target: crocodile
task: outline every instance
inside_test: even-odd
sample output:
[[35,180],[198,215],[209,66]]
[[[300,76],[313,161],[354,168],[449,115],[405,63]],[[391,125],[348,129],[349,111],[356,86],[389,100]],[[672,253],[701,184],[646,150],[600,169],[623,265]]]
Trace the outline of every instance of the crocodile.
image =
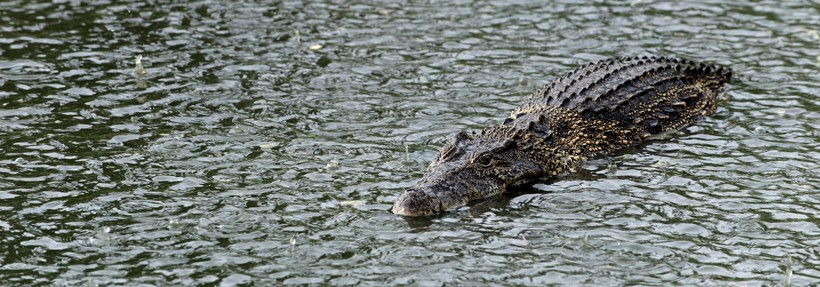
[[439,214],[466,205],[470,202],[500,194],[513,187],[531,184],[539,180],[562,176],[574,171],[586,160],[639,144],[653,138],[679,130],[703,119],[716,111],[718,95],[723,92],[723,86],[731,81],[733,72],[729,68],[672,58],[644,57],[612,58],[585,65],[552,81],[535,92],[501,124],[475,132],[459,132],[444,146],[415,186],[407,189],[396,201],[391,209],[393,213],[404,216],[427,216]]

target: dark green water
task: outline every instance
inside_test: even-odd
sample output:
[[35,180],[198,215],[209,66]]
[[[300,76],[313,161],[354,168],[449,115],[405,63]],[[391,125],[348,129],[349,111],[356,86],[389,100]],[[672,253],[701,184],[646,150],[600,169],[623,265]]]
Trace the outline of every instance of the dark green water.
[[[817,1],[699,2],[636,1],[591,3],[526,1],[378,2],[363,1],[262,3],[149,1],[129,3],[102,1],[10,1],[0,3],[0,280],[4,286],[168,286],[403,285],[425,286],[516,285],[621,286],[625,285],[784,286],[820,285],[820,103],[820,5]],[[451,133],[496,125],[535,88],[584,63],[610,57],[637,55],[675,56],[733,67],[737,75],[716,115],[685,132],[612,157],[590,161],[582,172],[517,193],[496,198],[436,218],[408,221],[386,211],[404,188],[413,185]],[[147,74],[139,81],[134,74],[136,55],[142,55]]]

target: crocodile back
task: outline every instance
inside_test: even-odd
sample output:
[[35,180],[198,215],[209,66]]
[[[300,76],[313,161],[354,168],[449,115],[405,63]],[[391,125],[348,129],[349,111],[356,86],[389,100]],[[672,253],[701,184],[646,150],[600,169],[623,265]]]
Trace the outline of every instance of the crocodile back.
[[718,95],[722,89],[723,85],[731,80],[731,69],[671,58],[635,57],[604,60],[583,66],[557,79],[532,95],[519,110],[526,110],[540,106],[555,106],[577,112],[585,118],[619,122],[621,127],[630,127],[642,132],[643,137],[675,130],[714,112]]

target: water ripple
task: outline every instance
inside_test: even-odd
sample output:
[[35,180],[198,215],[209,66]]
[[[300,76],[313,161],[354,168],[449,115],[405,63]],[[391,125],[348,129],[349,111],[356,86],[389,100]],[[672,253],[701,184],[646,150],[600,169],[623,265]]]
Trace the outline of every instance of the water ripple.
[[[794,287],[820,281],[817,219],[820,198],[817,91],[818,19],[811,1],[728,3],[713,1],[655,3],[643,1],[579,4],[572,1],[463,1],[438,4],[386,2],[381,3],[317,1],[271,3],[107,3],[6,1],[0,7],[0,150],[0,276],[9,286],[208,285],[596,285],[778,285],[786,281],[788,267]],[[590,161],[577,173],[429,219],[404,219],[386,211],[403,189],[412,185],[452,133],[494,125],[542,83],[583,63],[609,57],[647,54],[677,56],[731,66],[737,75],[716,115],[685,131],[611,157]],[[134,58],[140,54],[147,73],[136,80]]]

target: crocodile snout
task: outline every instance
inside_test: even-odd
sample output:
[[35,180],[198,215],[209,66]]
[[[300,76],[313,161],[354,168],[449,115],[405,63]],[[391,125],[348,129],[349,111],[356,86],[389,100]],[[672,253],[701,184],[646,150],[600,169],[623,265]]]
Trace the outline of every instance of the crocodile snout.
[[392,208],[393,213],[404,216],[426,216],[441,213],[445,208],[442,200],[434,194],[429,192],[425,192],[417,189],[407,189],[396,201]]

